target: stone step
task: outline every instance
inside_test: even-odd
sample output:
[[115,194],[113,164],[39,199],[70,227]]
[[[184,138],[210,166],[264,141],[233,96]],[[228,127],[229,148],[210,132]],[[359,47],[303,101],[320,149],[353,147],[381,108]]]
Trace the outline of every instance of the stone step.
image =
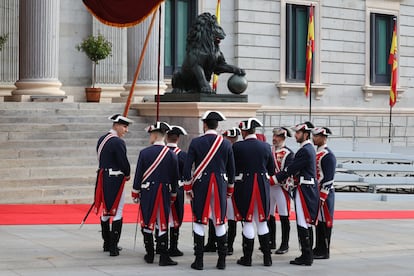
[[[30,112],[26,115],[10,115],[6,116],[4,115],[0,115],[0,123],[34,123],[38,124],[69,123],[94,123],[110,125],[110,121],[108,118],[111,114],[107,116],[87,115],[82,116],[80,115],[60,116],[56,115],[52,115],[46,114],[42,116],[35,116],[37,115]],[[146,124],[144,119],[134,116],[127,116],[135,122],[130,126],[132,127],[136,124]]]
[[0,175],[2,175],[2,178],[6,180],[11,179],[21,179],[44,178],[68,178],[69,176],[78,177],[88,177],[96,175],[97,166],[89,165],[91,166],[66,166],[42,167],[20,168],[0,168]]
[[[97,143],[98,137],[86,139],[70,139],[50,140],[46,139],[30,140],[20,140],[6,141],[0,142],[0,156],[2,156],[2,151],[6,151],[10,149],[19,149],[26,148],[24,149],[35,148],[53,148],[60,147],[64,144],[64,147],[73,148],[71,147],[77,148],[82,147],[87,148],[91,147],[95,149]],[[128,133],[125,140],[127,147],[129,152],[131,147],[133,149],[144,147],[149,144],[148,137],[142,138],[138,137],[136,138],[131,137],[132,135],[137,136],[132,133]]]
[[[63,103],[51,102],[11,103],[0,103],[0,185],[2,193],[0,204],[13,203],[92,203],[96,178],[96,172],[98,165],[96,158],[96,145],[98,138],[110,129],[112,124],[107,118],[114,113],[123,113],[124,104]],[[135,165],[140,149],[148,145],[148,135],[144,130],[147,125],[146,119],[137,116],[137,110],[131,110],[128,116],[135,122],[128,127],[130,131],[125,137],[132,174],[135,172]]]
[[[0,168],[0,174],[3,180],[26,180],[37,179],[52,178],[50,179],[59,178],[68,178],[72,177],[76,178],[83,177],[91,177],[96,176],[97,165],[87,165],[79,166],[73,165],[71,166],[54,166],[32,167],[26,168],[22,167],[18,168],[14,167],[6,168]],[[135,172],[135,165],[136,164],[132,163],[131,168],[131,174]]]
[[[2,198],[0,201],[1,204],[14,203],[56,203],[56,199],[61,201],[64,199],[70,201],[75,200],[84,200],[88,202],[92,202],[94,197],[94,186],[69,186],[63,185],[59,186],[55,185],[56,186],[47,186],[33,187],[29,190],[23,190],[19,188],[11,189],[12,188],[2,190]],[[28,193],[31,196],[28,199]]]
[[[22,187],[2,189],[2,196],[0,199],[0,204],[19,204],[23,203],[28,204],[81,204],[92,203],[94,199],[95,184],[91,185],[52,185],[32,186],[22,189]],[[130,181],[125,184],[125,199],[126,203],[133,203],[128,193],[131,189],[132,185]]]
[[[96,155],[87,156],[86,155],[77,157],[76,156],[66,157],[37,158],[27,159],[29,158],[0,159],[0,168],[19,168],[23,169],[44,167],[46,166],[51,168],[54,167],[61,167],[66,166],[70,167],[75,165],[80,166],[93,166],[98,167],[98,163]],[[135,165],[139,154],[128,154],[128,159],[131,165],[131,167]]]
[[8,180],[0,179],[0,187],[2,187],[2,191],[9,188],[16,188],[28,190],[32,187],[51,186],[84,186],[95,186],[96,178],[96,174],[85,177],[79,177],[73,176],[54,178],[41,178],[19,179],[10,179]]
[[[27,122],[18,124],[14,123],[0,123],[0,132],[23,132],[27,131],[38,132],[68,131],[76,132],[87,131],[98,131],[103,133],[111,128],[110,122],[100,123],[83,123],[79,122],[75,123],[41,123],[37,124],[33,123],[25,123]],[[145,133],[145,129],[146,125],[142,123],[131,125],[128,132],[134,132]]]

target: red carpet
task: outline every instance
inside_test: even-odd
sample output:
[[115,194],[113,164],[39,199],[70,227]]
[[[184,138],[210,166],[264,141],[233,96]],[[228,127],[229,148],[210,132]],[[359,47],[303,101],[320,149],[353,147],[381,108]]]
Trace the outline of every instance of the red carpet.
[[[0,205],[0,225],[19,225],[42,224],[80,224],[89,209],[90,205],[85,204],[49,205],[9,204]],[[335,213],[335,219],[355,220],[362,219],[414,219],[414,210],[387,210],[379,211],[375,210],[361,211],[354,210],[350,211],[338,210]],[[124,223],[136,223],[137,219],[137,215],[138,205],[132,204],[126,204],[124,208]],[[91,212],[85,223],[88,224],[99,224],[99,216]],[[184,221],[188,222],[191,221],[191,215],[190,206],[186,205]],[[294,213],[292,213],[291,218],[294,219]]]

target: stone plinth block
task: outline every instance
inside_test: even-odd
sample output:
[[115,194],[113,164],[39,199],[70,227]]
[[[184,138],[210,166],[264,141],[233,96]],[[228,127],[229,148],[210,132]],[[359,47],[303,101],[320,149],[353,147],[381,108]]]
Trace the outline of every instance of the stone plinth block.
[[[180,138],[180,146],[186,150],[192,138],[199,136],[203,133],[203,125],[200,119],[203,114],[208,110],[214,110],[222,112],[226,117],[227,120],[219,122],[218,132],[221,133],[232,127],[238,126],[239,122],[251,117],[256,117],[256,111],[261,108],[261,104],[253,103],[231,102],[160,102],[158,114],[159,116],[159,121],[164,121],[172,125],[179,125],[187,129],[188,135]],[[131,104],[131,109],[137,109],[139,116],[145,117],[148,124],[153,124],[157,119],[157,103],[153,102],[141,103]]]

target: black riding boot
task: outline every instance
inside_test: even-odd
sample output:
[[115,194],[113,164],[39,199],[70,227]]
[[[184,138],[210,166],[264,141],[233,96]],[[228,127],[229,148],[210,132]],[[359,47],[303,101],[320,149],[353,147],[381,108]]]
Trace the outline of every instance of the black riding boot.
[[267,234],[258,236],[261,250],[263,254],[263,262],[264,266],[272,266],[271,251],[270,247],[271,243],[270,239],[270,235],[268,232]]
[[155,254],[160,254],[159,243],[158,244],[159,229],[157,228],[156,227],[154,231],[155,245]]
[[183,256],[183,252],[181,252],[178,248],[179,229],[179,228],[170,227],[170,246],[168,250],[169,256]]
[[204,236],[200,236],[193,232],[194,238],[194,249],[195,261],[191,264],[191,268],[198,270],[203,270],[203,264],[204,244]]
[[142,232],[144,239],[144,244],[146,252],[146,256],[145,254],[144,259],[146,262],[147,263],[153,263],[154,259],[154,243],[153,234],[142,231]]
[[225,233],[225,235],[218,237],[217,236],[218,259],[216,267],[219,269],[225,269],[226,265],[226,258],[228,250],[227,240],[227,236]]
[[232,255],[234,250],[233,251],[233,246],[237,231],[237,221],[233,220],[228,220],[228,224],[227,247],[227,255]]
[[112,225],[111,238],[109,252],[110,250],[110,256],[117,256],[119,255],[119,251],[118,244],[121,234],[122,226],[122,219],[114,221],[113,220]]
[[267,223],[269,229],[270,241],[270,249],[276,249],[276,226],[275,217],[271,215],[270,215],[268,220]]
[[168,253],[168,232],[157,238],[157,243],[159,243],[160,257],[159,262],[159,266],[166,266],[177,265],[177,262],[173,261],[170,257]]
[[243,255],[238,261],[237,259],[237,264],[239,264],[245,266],[251,266],[252,264],[252,256],[254,243],[254,239],[250,239],[246,238],[243,234],[242,250],[243,248]]
[[101,219],[101,223],[102,237],[104,241],[103,246],[103,251],[105,252],[109,252],[110,242],[110,235],[111,237],[110,228],[110,223],[109,219],[106,221],[102,221]]
[[313,262],[313,254],[311,246],[310,235],[310,231],[312,231],[312,228],[308,229],[298,226],[297,228],[299,239],[299,240],[301,247],[301,252],[302,252],[301,256],[294,259],[294,260],[290,261],[290,264],[301,265],[311,266]]
[[[314,250],[313,249],[314,259],[329,259],[330,255],[329,249],[330,247],[330,241],[332,228],[327,227],[325,222],[323,222],[319,221],[317,226],[316,229],[316,246]],[[319,236],[319,245],[318,242],[318,234]]]
[[210,218],[209,220],[208,229],[208,241],[206,245],[204,247],[204,252],[216,252],[217,249],[216,242],[215,227],[213,222]]
[[318,223],[315,228],[315,234],[316,238],[315,242],[315,246],[313,250],[313,253],[315,257],[318,256],[323,255],[324,251],[324,246],[325,248],[324,241],[324,237],[323,232],[324,234],[324,229],[322,229],[324,222],[320,221],[318,221]]
[[275,254],[284,254],[288,252],[289,246],[290,225],[290,222],[288,216],[280,216],[281,225],[282,235],[282,241],[280,246],[278,250],[276,250]]

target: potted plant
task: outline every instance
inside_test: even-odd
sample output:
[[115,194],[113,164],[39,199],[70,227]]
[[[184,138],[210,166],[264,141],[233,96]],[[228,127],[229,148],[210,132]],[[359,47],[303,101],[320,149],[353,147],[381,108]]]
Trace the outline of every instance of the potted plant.
[[92,81],[92,87],[88,88],[85,88],[86,96],[88,102],[99,102],[100,98],[101,88],[95,88],[96,80],[96,65],[99,64],[99,61],[104,59],[111,55],[112,49],[112,45],[101,33],[96,36],[91,35],[82,41],[82,43],[76,46],[77,50],[85,53],[89,59],[93,62]]

